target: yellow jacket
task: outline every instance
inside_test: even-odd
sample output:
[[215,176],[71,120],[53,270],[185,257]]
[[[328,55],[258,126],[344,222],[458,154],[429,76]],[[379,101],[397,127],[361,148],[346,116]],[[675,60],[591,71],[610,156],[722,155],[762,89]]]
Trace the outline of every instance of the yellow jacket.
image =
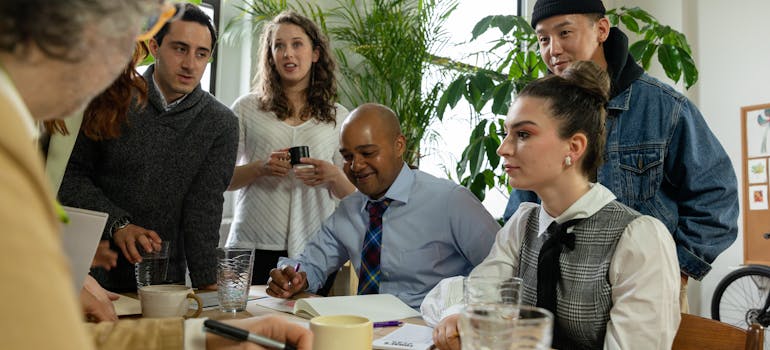
[[116,349],[182,349],[183,321],[179,319],[152,320],[148,319],[122,321],[87,326],[73,288],[68,264],[60,243],[60,229],[53,207],[54,199],[44,172],[42,158],[23,121],[31,116],[6,73],[0,68],[0,250],[0,279],[3,285],[0,289],[0,349],[69,349],[86,350],[95,348]]

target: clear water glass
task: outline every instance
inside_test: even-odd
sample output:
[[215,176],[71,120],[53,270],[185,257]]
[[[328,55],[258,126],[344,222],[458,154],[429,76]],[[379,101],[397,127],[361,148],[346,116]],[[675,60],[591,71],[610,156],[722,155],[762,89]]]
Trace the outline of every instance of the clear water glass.
[[522,280],[520,278],[512,277],[505,278],[498,276],[468,276],[463,281],[463,300],[465,305],[480,304],[496,304],[521,305]]
[[144,249],[140,246],[137,247],[142,257],[142,261],[135,264],[135,274],[137,285],[137,289],[144,286],[163,284],[166,283],[169,257],[169,251],[170,241],[164,241],[160,244],[160,248],[151,252],[144,251]]
[[541,350],[549,350],[551,346],[553,327],[553,315],[547,310],[531,306],[520,305],[518,307],[506,304],[477,304],[466,306],[460,315],[459,322],[459,329],[461,337],[462,350],[522,350],[526,349]]
[[218,262],[217,277],[218,297],[220,308],[223,312],[237,312],[245,310],[248,299],[249,292],[253,267],[254,249],[246,248],[218,248]]

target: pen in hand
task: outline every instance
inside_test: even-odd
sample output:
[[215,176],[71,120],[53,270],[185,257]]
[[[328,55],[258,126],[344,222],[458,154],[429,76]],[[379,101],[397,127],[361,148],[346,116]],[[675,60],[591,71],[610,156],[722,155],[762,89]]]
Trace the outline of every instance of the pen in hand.
[[294,346],[277,341],[257,334],[251,333],[246,330],[239,328],[214,320],[209,319],[204,321],[204,331],[230,339],[238,341],[248,341],[260,345],[280,350],[297,350]]

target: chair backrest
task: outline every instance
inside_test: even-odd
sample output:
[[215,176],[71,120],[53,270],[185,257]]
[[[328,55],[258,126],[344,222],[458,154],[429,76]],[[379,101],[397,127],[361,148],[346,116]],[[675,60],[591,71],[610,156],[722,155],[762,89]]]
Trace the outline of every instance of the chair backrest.
[[681,322],[674,340],[672,350],[740,350],[744,349],[749,350],[759,350],[763,349],[764,331],[760,325],[754,323],[748,331],[729,324],[689,314],[682,314]]

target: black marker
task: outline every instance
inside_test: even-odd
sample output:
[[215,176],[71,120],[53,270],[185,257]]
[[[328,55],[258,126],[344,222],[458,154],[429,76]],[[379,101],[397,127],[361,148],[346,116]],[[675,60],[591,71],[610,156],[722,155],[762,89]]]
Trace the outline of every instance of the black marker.
[[294,346],[282,343],[272,339],[246,331],[246,330],[235,327],[229,325],[215,320],[208,319],[204,321],[204,330],[211,333],[230,339],[238,341],[248,341],[260,345],[280,350],[297,350]]

